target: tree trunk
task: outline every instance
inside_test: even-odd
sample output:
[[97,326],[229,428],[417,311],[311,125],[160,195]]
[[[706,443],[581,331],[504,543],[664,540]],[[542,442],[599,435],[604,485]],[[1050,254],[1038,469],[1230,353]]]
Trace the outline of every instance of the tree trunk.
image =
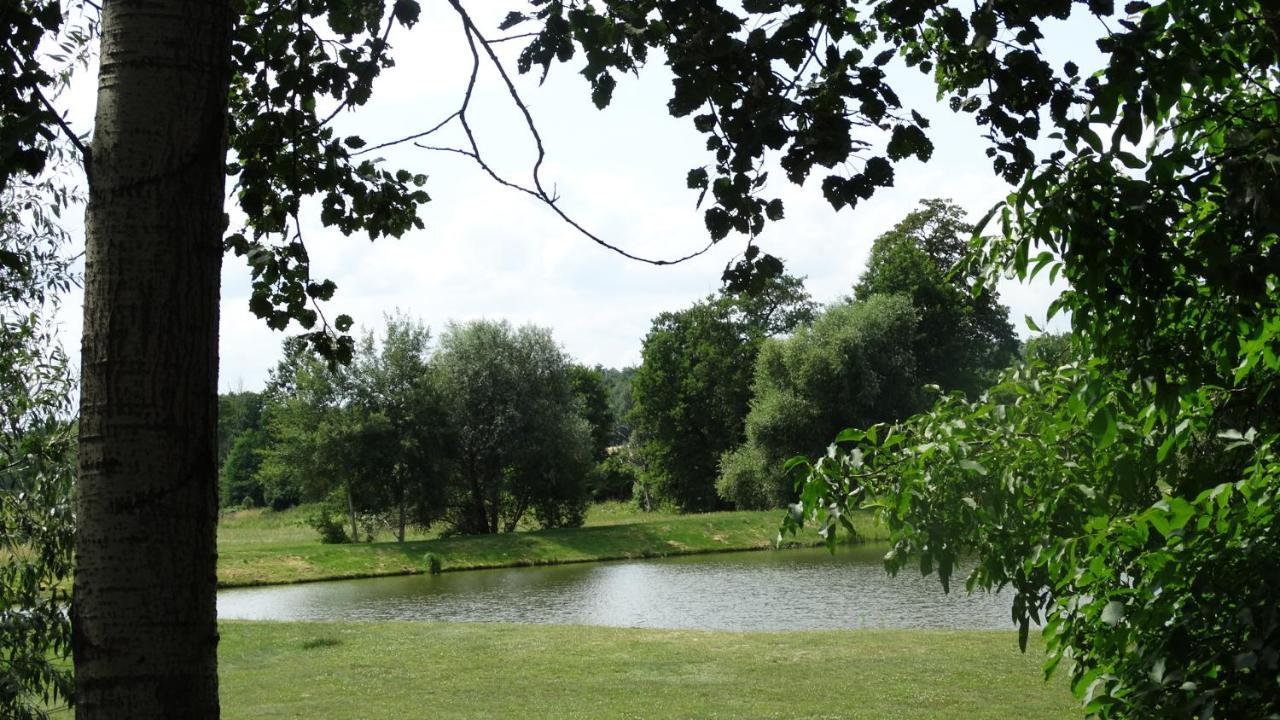
[[347,507],[349,515],[349,520],[351,528],[351,542],[355,543],[359,542],[359,532],[353,496],[352,484],[349,479],[346,484],[346,493]]
[[399,491],[398,508],[398,543],[404,543],[406,534],[406,494],[402,486]]
[[222,252],[226,117],[233,15],[227,0],[115,0],[104,3],[98,97],[90,161],[85,280],[76,551],[72,615],[77,718],[180,718],[198,720],[219,717],[215,588],[217,356],[219,283]]

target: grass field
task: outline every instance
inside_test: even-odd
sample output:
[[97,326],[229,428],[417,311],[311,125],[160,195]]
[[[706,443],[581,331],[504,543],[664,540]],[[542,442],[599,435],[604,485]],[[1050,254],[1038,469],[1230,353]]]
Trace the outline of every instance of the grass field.
[[1042,655],[1034,642],[1025,656],[1018,652],[1013,634],[1001,632],[861,631],[794,633],[742,633],[650,630],[563,626],[417,623],[224,623],[220,657],[223,718],[645,718],[675,718],[1008,719],[1026,720],[1079,718],[1083,716],[1060,676],[1045,684],[1040,669]]
[[[780,518],[780,511],[730,512],[689,515],[636,513],[620,503],[593,507],[583,528],[521,532],[479,536],[442,538],[419,535],[403,544],[392,541],[330,545],[321,544],[315,531],[305,526],[305,509],[279,513],[247,511],[223,519],[219,529],[218,581],[225,587],[427,572],[432,554],[440,559],[444,571],[659,556],[771,547],[776,537]],[[879,536],[867,518],[860,524],[867,538]],[[816,545],[816,534],[802,539]]]

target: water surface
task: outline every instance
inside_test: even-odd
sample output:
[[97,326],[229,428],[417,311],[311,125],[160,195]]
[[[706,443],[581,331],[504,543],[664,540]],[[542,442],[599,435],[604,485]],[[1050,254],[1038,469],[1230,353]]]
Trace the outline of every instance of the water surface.
[[[1010,598],[1006,595],[943,593],[936,577],[923,578],[909,570],[891,579],[880,565],[885,546],[866,545],[840,548],[834,556],[823,549],[729,553],[661,559],[486,570],[227,590],[218,593],[218,613],[224,619],[282,620],[457,621],[570,624],[681,629],[770,630],[890,628],[1010,629]],[[962,585],[959,574],[953,587]]]

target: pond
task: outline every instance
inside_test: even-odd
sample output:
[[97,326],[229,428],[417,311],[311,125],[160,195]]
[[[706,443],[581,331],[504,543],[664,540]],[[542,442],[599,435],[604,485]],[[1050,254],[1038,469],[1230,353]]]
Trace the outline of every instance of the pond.
[[[881,567],[885,546],[866,545],[840,548],[834,556],[823,549],[729,553],[671,558],[473,571],[228,590],[218,593],[218,614],[223,619],[280,620],[411,620],[573,624],[680,629],[772,630],[888,628],[1010,629],[1011,598],[1006,595],[943,593],[936,577],[906,571],[891,579]],[[963,587],[959,573],[954,585]]]

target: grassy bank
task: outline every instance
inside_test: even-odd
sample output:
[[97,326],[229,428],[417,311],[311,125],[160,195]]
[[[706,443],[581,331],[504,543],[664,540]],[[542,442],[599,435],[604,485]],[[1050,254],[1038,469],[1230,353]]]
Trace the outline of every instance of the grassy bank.
[[1020,655],[1013,635],[1001,632],[871,631],[805,633],[732,633],[559,626],[418,623],[241,623],[224,623],[220,655],[222,706],[224,718],[474,718],[478,717],[559,718],[927,718],[1016,718],[1028,720],[1080,718],[1081,714],[1060,677],[1045,685],[1039,667],[1043,656],[1035,646]]
[[[314,531],[307,528],[300,512],[243,515],[224,520],[219,532],[218,581],[225,587],[427,572],[431,555],[439,558],[444,571],[742,550],[770,547],[776,536],[780,516],[778,511],[710,513],[693,515],[635,514],[616,504],[592,509],[585,527],[479,536],[416,539],[402,544],[390,541],[333,545],[320,544]],[[876,534],[868,519],[861,524],[868,537]],[[816,544],[816,535],[805,538]]]

